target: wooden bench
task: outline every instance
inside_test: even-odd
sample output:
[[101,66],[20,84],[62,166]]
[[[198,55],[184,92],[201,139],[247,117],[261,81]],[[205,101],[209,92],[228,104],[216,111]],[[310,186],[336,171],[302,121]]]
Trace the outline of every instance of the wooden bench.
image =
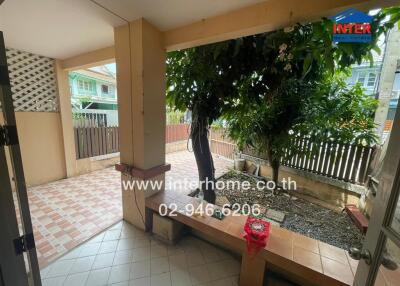
[[[248,216],[227,216],[222,221],[208,216],[190,216],[185,213],[185,206],[190,203],[196,208],[199,204],[198,199],[172,192],[161,192],[146,199],[146,207],[158,213],[160,205],[164,204],[168,207],[172,204],[176,204],[178,208],[175,216],[170,216],[170,218],[180,222],[222,243],[228,248],[238,251],[242,254],[242,262],[240,280],[240,286],[252,286],[263,285],[264,275],[266,267],[270,267],[281,272],[296,282],[303,285],[352,285],[358,262],[350,258],[344,250],[272,225],[269,240],[266,247],[253,258],[248,257],[246,249],[246,242],[243,238],[243,227]],[[214,208],[219,208],[218,206],[210,205]]]

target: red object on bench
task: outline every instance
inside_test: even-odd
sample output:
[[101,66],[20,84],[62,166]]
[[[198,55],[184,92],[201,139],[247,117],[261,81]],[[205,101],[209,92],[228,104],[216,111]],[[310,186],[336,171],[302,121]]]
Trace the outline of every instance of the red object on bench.
[[364,235],[367,231],[368,227],[368,220],[355,205],[350,204],[345,206],[345,210],[355,224],[362,232]]
[[259,219],[254,218],[249,216],[244,227],[245,232],[244,237],[247,241],[247,250],[250,255],[254,255],[258,253],[262,249],[266,246],[270,231],[270,223]]

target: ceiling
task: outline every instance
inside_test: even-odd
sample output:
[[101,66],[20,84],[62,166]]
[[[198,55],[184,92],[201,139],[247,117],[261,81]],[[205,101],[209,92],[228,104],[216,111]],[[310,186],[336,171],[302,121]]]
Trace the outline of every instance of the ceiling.
[[4,32],[6,46],[54,58],[63,59],[100,48],[108,47],[113,45],[113,28],[130,21],[143,17],[163,31],[187,24],[253,4],[265,1],[266,0],[5,0],[0,7],[0,30]]

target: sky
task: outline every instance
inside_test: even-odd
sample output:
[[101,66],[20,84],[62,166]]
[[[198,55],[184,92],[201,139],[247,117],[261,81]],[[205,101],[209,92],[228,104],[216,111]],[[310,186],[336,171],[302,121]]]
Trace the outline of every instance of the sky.
[[92,67],[88,69],[91,70],[102,73],[108,74],[109,72],[113,73],[113,76],[116,77],[116,64],[114,63],[110,64],[108,64],[100,66]]
[[114,63],[110,64],[107,64],[105,65],[109,70],[115,74],[116,74],[116,64]]

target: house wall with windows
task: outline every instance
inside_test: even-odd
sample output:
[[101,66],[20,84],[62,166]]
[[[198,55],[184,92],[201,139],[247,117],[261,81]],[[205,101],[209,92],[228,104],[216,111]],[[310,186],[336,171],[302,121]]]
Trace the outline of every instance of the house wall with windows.
[[118,126],[117,99],[117,94],[115,77],[111,74],[103,73],[91,70],[80,70],[78,71],[70,72],[69,77],[71,96],[71,101],[73,108],[73,113],[82,115],[84,116],[92,114],[102,114],[107,117],[107,125],[112,126]]
[[378,82],[382,65],[382,61],[374,62],[372,68],[369,63],[364,63],[361,65],[353,66],[351,75],[347,82],[351,85],[358,83],[365,89],[366,94],[370,95],[375,96],[377,92]]
[[365,62],[359,65],[352,66],[352,71],[351,76],[347,79],[348,85],[354,85],[358,83],[364,88],[366,94],[373,96],[379,100],[379,105],[375,115],[375,120],[377,133],[383,144],[391,130],[398,103],[400,92],[400,32],[397,26],[390,31],[386,43],[386,47],[381,47],[382,52],[381,55],[375,54],[372,67],[369,62]]

